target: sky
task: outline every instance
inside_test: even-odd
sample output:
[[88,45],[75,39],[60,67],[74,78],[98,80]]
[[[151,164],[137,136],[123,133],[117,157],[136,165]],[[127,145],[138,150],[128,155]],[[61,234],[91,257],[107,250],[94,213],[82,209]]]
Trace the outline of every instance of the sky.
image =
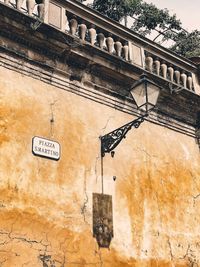
[[[158,8],[167,8],[170,12],[171,15],[175,13],[177,16],[177,18],[181,20],[183,26],[186,30],[191,31],[196,29],[200,30],[200,0],[143,0],[146,2],[155,4]],[[87,0],[88,4],[90,2],[91,4],[92,0]]]
[[175,13],[177,16],[177,18],[181,20],[183,26],[186,30],[191,31],[196,29],[200,30],[200,0],[145,0],[145,2],[151,3],[155,4],[158,8],[167,8],[170,12],[171,15]]

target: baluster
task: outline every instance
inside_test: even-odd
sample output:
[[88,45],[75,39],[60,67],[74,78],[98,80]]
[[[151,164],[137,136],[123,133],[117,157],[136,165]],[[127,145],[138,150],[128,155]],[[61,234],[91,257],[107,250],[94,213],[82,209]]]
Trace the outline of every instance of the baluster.
[[112,37],[110,36],[112,36],[110,33],[106,39],[106,45],[109,53],[112,53],[113,51],[113,47],[114,41]]
[[161,67],[162,75],[164,79],[167,79],[167,66],[165,62],[166,61],[162,61]]
[[188,88],[191,90],[193,90],[193,80],[191,75],[190,73],[187,79],[188,83]]
[[153,71],[153,57],[149,54],[148,53],[145,59],[146,69],[147,70],[151,72]]
[[69,21],[69,16],[66,11],[65,16],[65,21],[66,19],[65,28],[65,32],[70,32]]
[[69,20],[69,24],[70,32],[72,35],[75,35],[77,31],[78,26],[78,22],[76,18],[76,16],[74,16]]
[[116,53],[117,56],[121,57],[122,49],[122,44],[118,39],[114,44],[114,46]]
[[127,41],[123,47],[123,52],[125,60],[128,61],[129,59],[129,47]]
[[45,11],[44,13],[45,9],[45,4],[43,3],[41,3],[37,5],[38,15],[41,20],[45,19],[44,18]]
[[23,0],[16,0],[16,7],[19,11],[20,10],[23,3]]
[[175,72],[175,80],[177,84],[180,84],[180,72],[178,68],[176,68],[174,74]]
[[187,74],[186,76],[185,71],[182,71],[181,76],[181,80],[184,88],[188,87],[187,86]]
[[84,21],[83,20],[79,26],[79,35],[80,39],[84,41],[86,36],[87,27]]
[[155,70],[157,75],[160,75],[160,66],[161,64],[159,59],[157,57],[154,62],[155,66]]
[[91,23],[89,30],[88,31],[90,39],[91,46],[92,45],[96,44],[95,43],[96,35],[96,30],[94,25],[92,24]]
[[171,64],[168,68],[169,77],[171,82],[175,81],[174,80],[174,69]]
[[[33,10],[35,5],[35,1],[33,0],[26,0],[26,5],[28,13],[28,15],[32,16],[31,15],[33,14]],[[39,2],[38,4],[40,4]]]
[[101,33],[101,32],[97,34],[97,41],[98,43],[100,48],[103,49],[105,37],[103,33]]

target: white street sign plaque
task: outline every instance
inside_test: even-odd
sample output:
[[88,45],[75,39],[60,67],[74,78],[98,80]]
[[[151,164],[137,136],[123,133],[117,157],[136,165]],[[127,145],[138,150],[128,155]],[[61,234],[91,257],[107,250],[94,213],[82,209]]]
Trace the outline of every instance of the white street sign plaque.
[[34,155],[43,157],[55,160],[59,160],[60,158],[60,145],[58,142],[47,139],[40,137],[35,136],[32,140],[32,151]]

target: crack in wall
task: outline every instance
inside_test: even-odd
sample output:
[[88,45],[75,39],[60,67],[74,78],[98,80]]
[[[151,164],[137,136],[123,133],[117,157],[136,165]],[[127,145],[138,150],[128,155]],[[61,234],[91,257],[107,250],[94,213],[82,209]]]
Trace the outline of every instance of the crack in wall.
[[193,207],[195,207],[196,201],[200,196],[200,193],[195,196],[191,196],[193,197]]
[[[114,119],[114,116],[110,116],[107,120],[105,125],[102,129],[101,127],[102,134],[100,135],[103,136],[104,135],[109,123],[111,119]],[[114,129],[113,128],[113,130],[114,130]],[[107,134],[107,133],[106,132],[106,134]]]
[[99,267],[103,267],[103,261],[100,247],[97,253],[100,261],[99,266]]
[[3,267],[3,265],[8,259],[9,258],[6,259],[2,261],[0,261],[0,267]]
[[31,249],[33,246],[33,244],[39,244],[47,250],[47,247],[50,245],[46,245],[42,242],[43,240],[41,239],[40,241],[36,240],[26,239],[28,238],[23,237],[11,236],[13,235],[12,230],[9,232],[0,231],[0,235],[6,235],[8,238],[9,239],[5,241],[1,243],[0,242],[0,246],[1,244],[2,246],[11,242],[15,240],[16,240],[27,243],[31,245]]
[[95,170],[96,183],[98,182],[98,176],[99,178],[97,168],[99,160],[101,159],[100,153],[99,153],[95,160],[95,165],[94,172]]
[[188,244],[186,251],[186,253],[182,256],[184,257],[179,257],[179,259],[186,259],[184,258],[188,257],[188,255],[190,248],[190,244]]
[[81,213],[83,216],[84,222],[87,222],[89,224],[86,220],[87,205],[88,203],[89,198],[87,192],[87,172],[88,174],[90,170],[85,170],[84,177],[84,191],[85,197],[83,205],[81,207]]
[[167,241],[169,247],[169,251],[171,259],[172,262],[174,258],[172,251],[172,248],[171,243],[169,237]]
[[63,258],[63,262],[62,260],[61,265],[60,267],[65,267],[66,262],[66,258],[64,254]]
[[[158,193],[156,190],[155,193],[156,201],[157,205],[160,219],[159,222],[161,230],[162,228],[163,223],[162,220],[162,215],[161,208],[159,202],[159,198]],[[160,234],[159,231],[157,231],[158,235]]]
[[[192,249],[191,248],[191,244],[188,244],[186,250],[186,252],[182,255],[184,256],[175,257],[175,255],[173,251],[172,252],[172,247],[169,237],[167,241],[169,247],[170,257],[171,257],[171,261],[174,262],[177,260],[187,260],[189,263],[188,267],[198,267],[199,265],[198,266],[198,261],[196,255]],[[182,246],[181,245],[181,244],[182,243],[178,244],[178,247]]]

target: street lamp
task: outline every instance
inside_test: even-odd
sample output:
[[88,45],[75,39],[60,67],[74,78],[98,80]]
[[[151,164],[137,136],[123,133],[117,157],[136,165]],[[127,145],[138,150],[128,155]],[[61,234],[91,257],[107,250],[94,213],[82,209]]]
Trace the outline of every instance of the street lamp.
[[143,115],[136,119],[124,125],[105,135],[100,137],[101,143],[101,157],[103,158],[105,155],[105,153],[110,153],[111,151],[111,156],[114,156],[114,150],[122,140],[122,139],[126,137],[127,132],[133,127],[138,128],[142,122],[143,122],[145,117],[147,117],[149,112],[156,106],[160,91],[160,87],[156,84],[147,78],[146,75],[142,75],[140,79],[134,83],[132,88],[130,92],[133,98],[134,99],[138,109],[145,112],[144,115]]
[[93,235],[96,239],[99,247],[109,248],[111,240],[113,236],[112,207],[112,196],[104,195],[103,167],[103,159],[106,153],[111,153],[111,156],[114,157],[114,149],[118,146],[122,139],[126,137],[127,132],[133,127],[138,128],[143,121],[145,117],[147,117],[149,112],[155,107],[159,96],[160,87],[150,80],[144,75],[142,75],[139,81],[135,82],[130,92],[138,108],[144,112],[142,116],[120,127],[105,135],[100,137],[101,145],[101,178],[102,194],[93,194]]
[[152,110],[156,105],[160,91],[160,87],[159,87],[153,82],[146,77],[146,75],[142,75],[140,80],[135,82],[131,91],[130,92],[133,98],[134,99],[138,109],[145,111],[146,114]]

